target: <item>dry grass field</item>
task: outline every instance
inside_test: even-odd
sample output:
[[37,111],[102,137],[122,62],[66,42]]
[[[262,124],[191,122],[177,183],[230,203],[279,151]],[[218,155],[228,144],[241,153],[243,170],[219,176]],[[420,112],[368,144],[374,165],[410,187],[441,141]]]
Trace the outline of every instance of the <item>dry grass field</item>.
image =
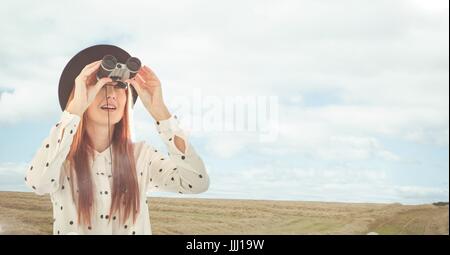
[[[375,232],[379,234],[449,234],[449,204],[440,206],[432,205],[370,204],[280,201],[201,199],[149,198],[149,204],[153,234],[365,234]],[[49,196],[38,196],[32,193],[20,192],[0,192],[0,234],[51,234],[52,226],[52,211]]]

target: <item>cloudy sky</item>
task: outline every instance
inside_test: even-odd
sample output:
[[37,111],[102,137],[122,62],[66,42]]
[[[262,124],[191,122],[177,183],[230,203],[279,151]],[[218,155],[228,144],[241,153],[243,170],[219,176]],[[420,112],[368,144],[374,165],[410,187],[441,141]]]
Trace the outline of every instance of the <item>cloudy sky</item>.
[[[449,6],[447,0],[312,1],[306,0],[278,1],[126,1],[20,1],[5,0],[0,11],[0,176],[0,190],[29,191],[23,182],[26,166],[60,115],[57,93],[57,86],[60,74],[67,61],[80,50],[95,44],[115,44],[127,50],[155,71],[162,82],[164,94],[171,112],[178,115],[194,146],[205,162],[211,177],[210,191],[195,197],[327,201],[425,203],[449,200]],[[134,112],[135,140],[144,140],[163,150],[151,117],[139,101]],[[244,114],[238,115],[237,104],[244,101]],[[179,196],[161,192],[158,196]]]

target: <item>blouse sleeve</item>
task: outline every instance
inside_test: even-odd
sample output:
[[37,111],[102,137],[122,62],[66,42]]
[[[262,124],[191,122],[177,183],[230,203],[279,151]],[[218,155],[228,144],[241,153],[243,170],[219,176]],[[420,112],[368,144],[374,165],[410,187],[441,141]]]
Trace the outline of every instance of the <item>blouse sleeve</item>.
[[73,137],[78,127],[81,118],[77,115],[64,111],[61,116],[59,122],[51,128],[49,136],[45,138],[28,167],[26,174],[25,181],[26,185],[32,189],[36,194],[41,195],[55,192],[59,188],[62,181],[61,168],[69,152],[73,139]]
[[[142,143],[142,149],[145,167],[147,172],[146,177],[147,191],[162,191],[179,193],[183,194],[190,193],[201,193],[206,191],[209,186],[209,178],[202,160],[189,142],[186,134],[180,129],[176,116],[172,116],[168,119],[155,123],[161,138],[168,149],[168,158],[148,144]],[[174,140],[175,135],[183,139],[185,143],[185,153],[181,152],[175,145]]]

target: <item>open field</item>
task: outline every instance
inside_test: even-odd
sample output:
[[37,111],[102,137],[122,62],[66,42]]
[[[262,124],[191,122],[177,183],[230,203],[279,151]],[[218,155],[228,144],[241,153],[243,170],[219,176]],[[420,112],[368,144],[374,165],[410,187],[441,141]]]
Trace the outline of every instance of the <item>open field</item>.
[[[449,210],[448,203],[440,206],[432,205],[370,204],[280,201],[207,199],[149,198],[149,204],[153,234],[365,234],[372,232],[383,234],[449,234]],[[51,234],[52,226],[52,210],[49,196],[38,196],[32,193],[22,192],[0,192],[0,234]]]

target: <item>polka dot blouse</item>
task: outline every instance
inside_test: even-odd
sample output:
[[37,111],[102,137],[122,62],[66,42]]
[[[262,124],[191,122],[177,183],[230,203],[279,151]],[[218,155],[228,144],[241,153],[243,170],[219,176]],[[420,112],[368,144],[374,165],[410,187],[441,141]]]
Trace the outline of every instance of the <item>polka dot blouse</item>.
[[[53,234],[130,234],[152,234],[147,203],[147,192],[158,191],[174,192],[183,194],[192,193],[200,193],[206,191],[209,186],[209,179],[203,163],[187,139],[186,135],[179,127],[176,117],[172,116],[168,119],[155,123],[157,130],[169,150],[168,158],[145,142],[134,143],[134,150],[138,182],[140,194],[140,211],[134,225],[131,219],[121,225],[117,215],[108,215],[111,203],[112,178],[110,153],[109,148],[100,153],[95,151],[91,169],[91,174],[94,186],[94,193],[95,211],[93,212],[91,226],[79,225],[77,221],[77,211],[74,203],[70,185],[70,178],[66,159],[81,118],[64,110],[58,123],[52,127],[49,135],[38,150],[27,170],[25,180],[26,185],[32,189],[37,195],[49,194],[53,207]],[[180,136],[185,142],[187,148],[183,154],[174,144],[174,135]]]

